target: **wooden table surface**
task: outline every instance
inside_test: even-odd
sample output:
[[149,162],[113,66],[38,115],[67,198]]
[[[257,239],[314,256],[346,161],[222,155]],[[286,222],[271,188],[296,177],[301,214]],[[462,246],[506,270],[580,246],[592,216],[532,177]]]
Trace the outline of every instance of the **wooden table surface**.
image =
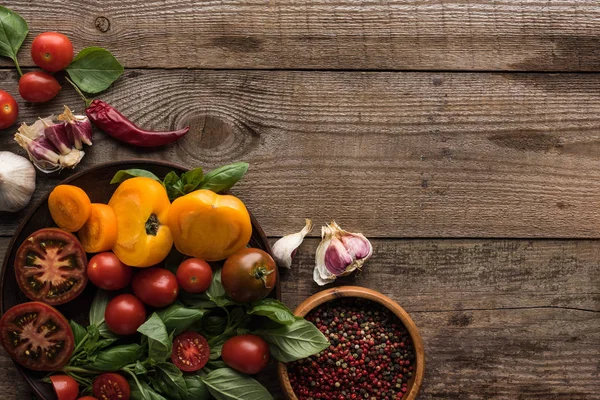
[[[420,399],[600,399],[600,84],[600,4],[595,0],[523,1],[443,0],[271,0],[194,1],[190,0],[11,0],[4,5],[20,13],[29,22],[30,34],[19,57],[26,70],[33,66],[29,53],[32,38],[42,31],[59,30],[72,38],[76,51],[93,44],[110,49],[126,68],[126,72],[103,97],[142,126],[159,129],[191,125],[191,132],[178,142],[160,149],[142,150],[120,144],[99,131],[78,170],[106,161],[141,157],[209,168],[241,159],[251,164],[246,178],[233,190],[251,209],[272,239],[300,229],[306,216],[319,226],[334,218],[343,227],[372,237],[375,252],[362,274],[339,280],[343,283],[375,288],[394,299],[410,313],[423,334],[426,354],[426,374]],[[291,308],[320,288],[311,280],[318,228],[301,249],[290,271],[282,271],[282,298]],[[17,96],[17,74],[6,58],[0,64],[0,86],[18,98],[22,122],[60,111],[64,103],[82,112],[82,102],[68,85],[50,104],[28,105]],[[33,396],[5,353],[0,353],[0,398],[25,400]],[[0,213],[0,254],[5,252],[9,239],[29,209],[12,215]],[[72,172],[38,177],[34,202]],[[0,149],[23,153],[12,140],[13,128],[0,133]],[[276,398],[281,399],[273,370],[265,377]]]

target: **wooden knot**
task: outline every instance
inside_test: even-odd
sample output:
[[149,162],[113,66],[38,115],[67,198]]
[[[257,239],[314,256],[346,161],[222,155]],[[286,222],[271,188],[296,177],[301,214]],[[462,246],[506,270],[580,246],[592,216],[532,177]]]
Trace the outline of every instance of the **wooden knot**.
[[110,23],[109,19],[103,16],[98,16],[95,21],[95,25],[96,29],[103,33],[107,32],[110,28]]

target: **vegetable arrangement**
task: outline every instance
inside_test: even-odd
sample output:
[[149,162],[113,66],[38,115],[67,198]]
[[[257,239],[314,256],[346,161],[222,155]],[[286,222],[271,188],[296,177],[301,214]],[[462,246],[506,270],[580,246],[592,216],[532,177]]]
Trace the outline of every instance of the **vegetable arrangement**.
[[[51,372],[46,381],[52,384],[60,400],[75,399],[79,396],[94,394],[91,398],[111,400],[271,399],[269,392],[251,376],[263,370],[271,358],[285,362],[298,360],[320,352],[329,346],[327,338],[311,323],[294,315],[284,304],[268,296],[276,284],[278,272],[274,260],[263,250],[247,247],[252,228],[247,210],[237,197],[216,193],[228,190],[246,173],[247,163],[235,163],[205,173],[199,168],[178,175],[174,171],[161,179],[148,171],[136,169],[119,171],[110,182],[118,186],[107,204],[92,203],[82,188],[60,184],[49,194],[48,205],[53,221],[60,228],[48,227],[35,232],[22,243],[15,257],[15,272],[20,289],[32,301],[12,307],[0,320],[0,342],[14,360],[29,369]],[[85,326],[68,320],[52,306],[74,301],[89,281],[99,288],[89,311],[89,323]],[[95,253],[88,261],[86,253]]]

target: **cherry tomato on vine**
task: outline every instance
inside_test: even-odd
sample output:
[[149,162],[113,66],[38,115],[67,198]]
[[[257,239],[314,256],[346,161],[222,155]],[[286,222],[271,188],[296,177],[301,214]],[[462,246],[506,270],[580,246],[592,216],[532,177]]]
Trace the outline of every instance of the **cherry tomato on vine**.
[[133,273],[132,267],[125,265],[118,259],[114,253],[110,252],[103,252],[95,255],[91,258],[87,266],[87,274],[90,281],[100,288],[107,290],[120,290],[127,286],[131,280]]
[[196,258],[191,258],[182,262],[179,266],[176,273],[177,280],[182,289],[191,293],[198,293],[206,291],[212,282],[212,270],[210,266],[206,261]]
[[222,358],[225,363],[232,368],[246,374],[255,374],[261,371],[267,366],[270,357],[269,352],[269,347],[266,341],[259,336],[250,334],[232,337],[224,343],[222,349]]
[[208,361],[210,354],[210,349],[208,343],[204,337],[195,332],[186,332],[175,338],[173,345],[171,357],[172,362],[182,371],[189,372],[197,371],[204,367]]
[[76,381],[71,377],[67,375],[54,375],[50,377],[54,390],[57,394],[58,400],[76,400],[79,392],[79,387]]
[[135,274],[132,281],[132,288],[136,296],[146,304],[155,307],[163,307],[173,303],[176,299],[179,292],[179,288],[176,276],[167,269],[156,267],[151,267],[140,271]]
[[136,297],[130,294],[122,294],[112,299],[107,305],[105,312],[105,321],[109,329],[113,332],[120,335],[127,335],[134,334],[141,325],[145,322],[146,316],[146,311],[142,302]]
[[45,72],[39,71],[25,73],[20,79],[18,87],[19,88],[19,92],[22,98],[27,101],[36,103],[49,101],[59,93],[61,87],[57,80],[51,75]]
[[271,256],[262,250],[254,248],[243,248],[227,258],[222,269],[222,283],[227,294],[234,300],[240,302],[250,302],[259,300],[267,296],[275,286],[277,281],[277,268],[275,262]]
[[18,114],[18,106],[14,98],[10,94],[3,90],[0,90],[0,129],[4,129],[14,124],[17,118]]
[[131,392],[129,384],[125,378],[121,375],[116,373],[106,373],[99,376],[94,380],[92,388],[94,394],[97,398],[105,400],[129,400],[130,398]]
[[73,58],[73,47],[71,41],[63,34],[56,32],[45,32],[38,35],[32,42],[31,55],[35,64],[44,69],[51,72],[61,71],[67,67],[71,62]]

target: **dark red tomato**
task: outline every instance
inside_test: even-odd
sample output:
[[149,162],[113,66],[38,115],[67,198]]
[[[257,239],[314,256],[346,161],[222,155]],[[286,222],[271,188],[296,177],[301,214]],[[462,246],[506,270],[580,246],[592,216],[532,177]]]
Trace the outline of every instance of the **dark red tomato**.
[[132,282],[132,287],[136,296],[146,304],[155,307],[163,307],[172,303],[176,300],[179,290],[176,276],[171,272],[163,268],[153,267],[142,270],[134,275]]
[[113,332],[120,335],[127,335],[134,334],[141,325],[145,322],[146,316],[146,311],[142,302],[136,297],[130,294],[122,294],[112,299],[107,305],[105,312],[105,321],[109,329]]
[[44,228],[35,232],[26,239],[17,250],[14,267],[17,281],[20,288],[26,296],[32,300],[42,301],[52,305],[58,305],[71,301],[83,291],[87,283],[86,267],[87,263],[86,255],[78,239],[72,234],[57,228]]
[[86,396],[82,397],[77,399],[78,400],[98,400],[97,398],[90,396]]
[[57,394],[58,400],[76,400],[78,396],[79,391],[79,387],[76,381],[71,377],[67,375],[54,375],[50,377],[54,390]]
[[250,302],[259,300],[267,296],[275,286],[277,281],[277,268],[274,260],[269,254],[259,249],[253,248],[244,248],[230,256],[226,261],[222,269],[222,283],[227,294],[234,300],[240,302]]
[[35,64],[44,69],[51,72],[61,71],[67,67],[71,62],[73,58],[73,47],[71,41],[63,34],[56,32],[44,32],[37,36],[32,42],[31,55]]
[[177,280],[182,289],[191,293],[198,293],[206,291],[212,282],[212,270],[210,266],[206,261],[196,258],[191,258],[182,262],[179,266],[176,273]]
[[0,90],[0,129],[4,129],[14,124],[17,118],[18,114],[18,106],[14,98],[10,94],[3,90]]
[[126,265],[121,262],[113,252],[104,252],[95,255],[90,260],[87,267],[87,275],[90,281],[100,288],[107,290],[120,290],[127,286],[131,280],[133,273],[132,267]]
[[56,79],[48,73],[40,71],[35,71],[33,72],[29,72],[25,74],[20,78],[18,87],[20,95],[24,100],[32,102],[47,102],[56,96],[60,92],[61,87]]
[[197,371],[204,367],[208,361],[210,354],[210,349],[208,343],[204,337],[195,332],[186,332],[175,338],[173,345],[171,359],[174,364],[182,371],[189,372]]
[[222,358],[225,363],[232,368],[243,373],[252,375],[262,371],[267,365],[269,361],[269,347],[266,341],[257,335],[247,334],[245,335],[235,336],[224,343],[222,349]]
[[63,315],[54,308],[41,302],[29,302],[14,306],[3,315],[0,321],[0,342],[9,355],[19,364],[29,369],[43,371],[57,371],[67,364],[74,350],[74,337],[69,324]]
[[121,375],[114,373],[105,373],[96,378],[93,383],[93,393],[97,398],[105,400],[129,400],[131,392],[130,387],[126,379]]

